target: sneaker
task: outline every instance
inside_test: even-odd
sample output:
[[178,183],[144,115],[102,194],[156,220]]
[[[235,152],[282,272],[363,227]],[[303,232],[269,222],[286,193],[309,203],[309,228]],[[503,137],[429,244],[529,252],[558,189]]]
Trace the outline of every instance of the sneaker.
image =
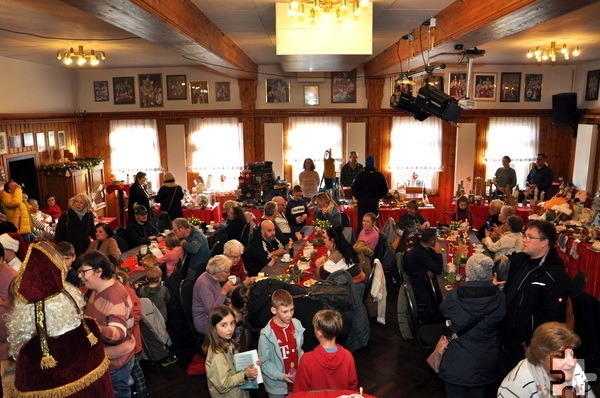
[[167,367],[177,362],[178,359],[176,355],[170,355],[164,359],[160,362],[160,365],[163,367]]

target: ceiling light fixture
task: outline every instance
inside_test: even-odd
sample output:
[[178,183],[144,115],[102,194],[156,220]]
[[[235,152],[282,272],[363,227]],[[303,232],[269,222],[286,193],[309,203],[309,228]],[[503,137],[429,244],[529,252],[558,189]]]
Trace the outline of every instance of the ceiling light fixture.
[[84,50],[83,46],[78,46],[78,51],[74,51],[74,48],[72,47],[68,50],[59,50],[57,53],[57,59],[62,62],[66,65],[70,65],[74,62],[79,66],[83,66],[89,61],[90,65],[95,66],[99,64],[101,60],[105,60],[106,57],[103,51]]
[[371,4],[370,0],[290,0],[288,10],[288,16],[293,18],[297,17],[302,20],[306,15],[310,22],[314,23],[319,18],[329,19],[330,18],[336,18],[337,22],[341,23],[344,17],[357,17],[361,13],[362,9],[367,8]]
[[568,48],[566,44],[563,44],[561,48],[556,47],[556,42],[552,41],[549,48],[541,48],[538,46],[535,50],[529,49],[527,53],[527,58],[535,58],[539,62],[545,61],[549,59],[553,62],[555,62],[558,54],[562,54],[565,60],[569,60],[571,55],[576,57],[580,55],[580,50],[578,46],[573,49]]

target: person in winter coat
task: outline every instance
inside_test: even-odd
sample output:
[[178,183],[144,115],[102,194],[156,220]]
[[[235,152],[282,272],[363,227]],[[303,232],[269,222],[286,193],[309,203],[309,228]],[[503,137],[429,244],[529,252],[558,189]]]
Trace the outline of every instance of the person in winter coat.
[[90,237],[93,237],[95,229],[94,224],[94,216],[91,210],[91,199],[85,194],[78,194],[69,200],[68,205],[68,210],[61,215],[58,221],[56,229],[55,238],[56,243],[65,241],[70,243],[74,246],[77,257],[85,252],[90,244]]
[[23,238],[26,243],[34,240],[36,236],[32,234],[33,222],[30,213],[30,205],[23,201],[23,194],[21,186],[12,181],[5,184],[3,193],[1,199],[2,209],[6,216],[7,221],[8,221],[15,225],[18,230],[18,232]]
[[167,211],[171,220],[183,217],[183,214],[181,201],[184,197],[183,190],[175,181],[174,175],[170,172],[166,172],[164,176],[164,181],[154,200],[156,203],[160,203],[160,211]]
[[529,223],[525,233],[523,253],[518,253],[511,256],[510,269],[504,289],[507,313],[503,325],[505,359],[504,364],[504,371],[508,373],[524,356],[524,346],[528,344],[535,329],[543,323],[553,321],[565,323],[567,303],[570,289],[570,281],[565,272],[563,264],[554,246],[557,238],[556,230],[553,224],[546,221],[534,220]]
[[352,195],[357,199],[358,219],[362,220],[365,214],[370,212],[378,216],[379,203],[380,199],[384,197],[388,192],[388,185],[382,173],[375,168],[375,160],[373,156],[368,156],[365,161],[365,169],[356,176],[352,185]]
[[[493,263],[492,259],[483,254],[475,254],[469,258],[466,265],[467,281],[458,288],[451,291],[440,305],[440,310],[445,318],[451,322],[450,332],[459,334],[457,338],[450,341],[441,361],[439,375],[446,385],[446,397],[484,397],[486,386],[496,380],[498,375],[496,367],[498,362],[500,333],[499,326],[505,313],[505,299],[502,293],[491,281]],[[462,334],[458,333],[461,329],[470,326],[476,322],[476,324]]]
[[[131,221],[134,217],[134,208],[140,205],[143,206],[147,209],[151,209],[150,202],[150,197],[148,193],[145,188],[147,179],[146,177],[146,173],[140,171],[136,174],[135,178],[135,182],[131,186],[129,191],[128,208],[128,216]],[[150,219],[152,216],[150,214]]]
[[300,362],[294,382],[294,393],[304,391],[335,389],[356,391],[358,387],[358,381],[354,359],[350,352],[336,342],[336,338],[341,334],[343,326],[341,316],[337,311],[329,310],[322,310],[317,312],[313,318],[313,325],[316,336],[320,344],[312,351],[305,354]]

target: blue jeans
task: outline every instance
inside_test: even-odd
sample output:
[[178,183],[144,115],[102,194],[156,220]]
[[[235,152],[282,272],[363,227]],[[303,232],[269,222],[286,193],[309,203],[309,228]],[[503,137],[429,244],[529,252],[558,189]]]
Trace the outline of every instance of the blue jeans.
[[119,369],[110,371],[110,375],[111,381],[113,385],[114,394],[115,398],[131,398],[131,387],[130,389],[131,372],[135,362],[135,357],[133,357],[129,362]]

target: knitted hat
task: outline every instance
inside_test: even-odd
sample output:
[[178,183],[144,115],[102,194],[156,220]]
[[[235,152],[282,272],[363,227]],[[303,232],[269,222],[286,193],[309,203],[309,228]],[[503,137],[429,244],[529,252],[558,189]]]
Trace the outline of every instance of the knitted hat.
[[5,248],[3,249],[8,249],[13,251],[16,252],[19,250],[19,241],[11,237],[6,233],[0,235],[0,243]]
[[367,156],[365,160],[365,167],[375,168],[375,158],[372,156]]
[[173,173],[169,172],[166,172],[164,176],[164,182],[173,182],[175,181],[175,177],[174,177]]
[[[63,283],[66,277],[66,269],[60,262],[57,252],[46,243],[33,243],[29,247],[24,261],[16,278],[15,291],[18,298],[25,302],[35,304],[35,319],[42,353],[41,364],[42,369],[53,368],[58,364],[49,351],[48,340],[46,329],[45,300],[63,292],[70,297],[79,312],[79,308],[74,300],[64,288]],[[89,330],[83,320],[83,314],[80,314],[91,345],[95,345],[98,340]]]

